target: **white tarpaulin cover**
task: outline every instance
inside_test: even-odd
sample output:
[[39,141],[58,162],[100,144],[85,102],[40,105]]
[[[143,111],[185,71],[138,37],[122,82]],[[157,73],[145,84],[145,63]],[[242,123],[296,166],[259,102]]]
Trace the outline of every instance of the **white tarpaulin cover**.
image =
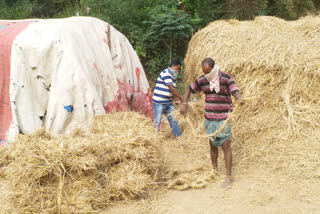
[[54,135],[68,133],[81,122],[87,121],[95,115],[101,115],[107,112],[134,110],[152,117],[152,106],[150,89],[142,66],[137,55],[125,36],[107,23],[91,17],[74,17],[65,19],[14,21],[0,21],[0,68],[0,84],[7,84],[7,87],[0,87],[1,92],[0,107],[0,143],[9,142],[20,132],[25,133],[31,133],[42,127]]

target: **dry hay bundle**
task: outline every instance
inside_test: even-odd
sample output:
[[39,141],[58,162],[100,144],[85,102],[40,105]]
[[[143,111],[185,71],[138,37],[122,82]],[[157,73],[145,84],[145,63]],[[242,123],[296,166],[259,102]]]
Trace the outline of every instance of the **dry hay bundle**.
[[200,189],[206,187],[206,186],[209,182],[213,182],[216,178],[215,174],[213,173],[212,173],[211,169],[201,167],[190,170],[175,170],[171,171],[169,177],[170,175],[171,179],[168,185],[168,189],[173,189],[182,191],[185,190],[192,188],[193,189]]
[[288,22],[274,17],[259,17],[252,21],[245,21],[241,22],[236,20],[214,22],[194,35],[190,43],[185,60],[186,66],[186,79],[189,84],[202,74],[200,63],[207,57],[212,57],[222,70],[232,75],[246,101],[246,105],[234,111],[233,130],[236,165],[246,169],[249,165],[274,173],[278,172],[290,181],[306,178],[320,178],[319,166],[320,148],[320,106],[320,16],[303,18],[297,21]]
[[142,198],[149,195],[151,190],[157,187],[156,182],[158,178],[158,169],[160,156],[158,144],[151,121],[147,118],[137,113],[117,113],[99,117],[94,122],[90,132],[77,131],[70,137],[51,137],[41,131],[32,135],[21,135],[17,141],[1,149],[0,171],[1,191],[1,213],[85,213],[96,212],[105,207],[113,201]]

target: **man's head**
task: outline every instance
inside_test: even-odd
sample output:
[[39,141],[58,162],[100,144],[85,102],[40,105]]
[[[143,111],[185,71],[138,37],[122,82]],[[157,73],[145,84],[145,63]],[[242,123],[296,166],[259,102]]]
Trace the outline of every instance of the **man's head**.
[[181,65],[182,65],[180,60],[176,59],[174,59],[174,61],[173,59],[169,65],[170,68],[174,70],[179,71],[181,69]]
[[205,75],[209,73],[210,73],[213,68],[215,64],[214,60],[211,58],[205,58],[202,62],[202,70]]

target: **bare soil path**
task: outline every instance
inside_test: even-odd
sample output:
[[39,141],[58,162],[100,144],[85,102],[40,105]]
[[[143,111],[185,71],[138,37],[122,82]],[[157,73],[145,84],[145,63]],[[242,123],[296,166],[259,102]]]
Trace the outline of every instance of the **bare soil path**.
[[[191,189],[183,191],[162,189],[152,198],[135,202],[116,204],[104,211],[103,214],[111,213],[128,214],[193,214],[234,214],[260,213],[272,214],[301,213],[316,214],[320,213],[320,184],[318,179],[302,180],[290,183],[284,178],[268,170],[257,170],[248,163],[246,167],[237,165],[237,154],[234,154],[235,163],[234,166],[234,182],[231,188],[227,189],[221,189],[220,184],[224,178],[224,167],[223,158],[220,153],[218,171],[218,173],[213,181],[207,183],[206,187],[202,189]],[[190,143],[183,147],[179,146],[177,142],[171,141],[163,146],[166,157],[167,167],[171,170],[189,171],[201,167],[211,173],[208,145],[204,143]]]

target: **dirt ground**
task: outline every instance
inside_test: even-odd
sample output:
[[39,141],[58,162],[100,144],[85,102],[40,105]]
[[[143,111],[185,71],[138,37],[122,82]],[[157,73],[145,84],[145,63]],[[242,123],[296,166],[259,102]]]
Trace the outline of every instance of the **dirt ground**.
[[[190,189],[183,191],[169,190],[165,187],[153,193],[153,197],[143,200],[127,203],[117,203],[101,213],[138,214],[136,213],[155,214],[182,214],[241,213],[273,213],[277,214],[288,213],[320,213],[320,187],[318,179],[304,180],[298,180],[290,183],[282,176],[268,169],[256,169],[254,164],[246,163],[239,164],[239,154],[236,153],[238,149],[234,149],[234,161],[233,170],[234,182],[231,188],[227,189],[221,189],[220,185],[224,178],[225,167],[221,151],[219,155],[218,170],[215,174],[214,179],[208,183],[203,189]],[[209,147],[205,140],[188,143],[183,147],[173,140],[171,140],[162,146],[166,157],[167,166],[170,170],[191,171],[200,167],[204,170],[203,174],[214,173],[210,164]],[[233,147],[238,148],[237,142],[233,142]]]
[[218,183],[214,183],[204,189],[198,190],[176,191],[170,190],[163,194],[157,199],[138,202],[130,204],[118,204],[105,211],[105,213],[133,214],[134,213],[153,213],[200,214],[223,213],[312,213],[320,213],[320,206],[319,196],[320,188],[316,187],[309,182],[303,183],[303,188],[281,182],[277,181],[273,181],[271,185],[267,179],[258,179],[254,176],[249,175],[240,177],[235,182],[233,187],[227,190],[223,190],[219,187]]

